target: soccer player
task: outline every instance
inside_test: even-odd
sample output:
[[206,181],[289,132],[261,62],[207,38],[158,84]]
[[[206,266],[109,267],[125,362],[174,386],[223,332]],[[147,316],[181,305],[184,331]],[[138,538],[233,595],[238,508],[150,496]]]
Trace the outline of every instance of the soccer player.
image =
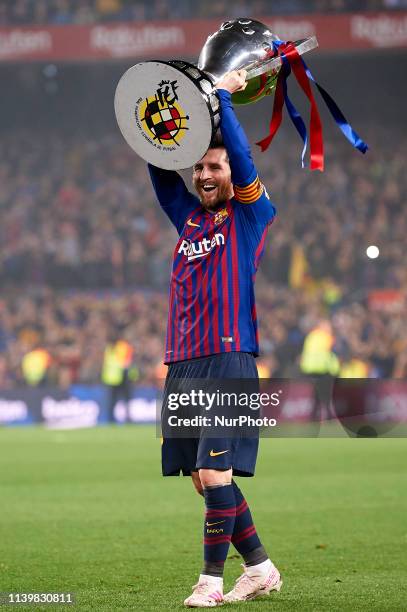
[[[275,215],[275,210],[257,174],[246,137],[231,105],[231,93],[245,88],[246,71],[229,72],[216,86],[221,106],[220,127],[223,145],[211,148],[193,168],[193,181],[198,197],[188,191],[181,177],[175,172],[148,166],[159,203],[177,230],[179,237],[174,253],[171,281],[165,362],[169,365],[166,384],[175,379],[237,379],[258,377],[255,359],[258,353],[258,338],[254,291],[254,278],[263,250],[267,230]],[[163,439],[162,452],[163,475],[191,475],[196,490],[204,497],[206,509],[204,527],[204,563],[202,571],[192,593],[184,602],[188,607],[212,607],[225,602],[243,601],[280,590],[282,582],[279,572],[269,558],[257,534],[248,505],[232,476],[254,476],[259,437],[222,438],[167,438]],[[231,542],[244,559],[244,571],[231,592],[223,595],[223,569]]]

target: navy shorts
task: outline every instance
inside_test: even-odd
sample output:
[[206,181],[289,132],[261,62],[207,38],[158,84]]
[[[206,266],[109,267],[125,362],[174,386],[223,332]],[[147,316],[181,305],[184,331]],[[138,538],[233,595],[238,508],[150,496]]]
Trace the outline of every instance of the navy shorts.
[[[186,476],[199,469],[204,468],[224,471],[232,468],[235,476],[254,476],[259,441],[258,437],[216,438],[195,438],[164,438],[162,444],[162,472],[164,476],[177,476],[181,473]],[[254,356],[250,353],[240,352],[232,352],[213,355],[206,357],[182,361],[170,364],[167,375],[166,384],[173,379],[258,379],[258,374]],[[166,395],[164,391],[163,406],[166,401]]]

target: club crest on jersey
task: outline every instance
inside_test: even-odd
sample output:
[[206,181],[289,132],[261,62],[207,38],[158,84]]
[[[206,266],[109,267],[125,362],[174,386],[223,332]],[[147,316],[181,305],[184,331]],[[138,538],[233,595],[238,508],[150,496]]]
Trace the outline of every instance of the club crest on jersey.
[[217,247],[225,244],[225,236],[221,233],[216,233],[212,239],[204,238],[200,241],[194,242],[189,241],[191,240],[183,239],[178,249],[178,253],[187,256],[187,260],[191,261],[195,259],[207,256],[213,249]]
[[223,208],[214,215],[213,221],[214,225],[218,225],[222,223],[228,216],[228,212],[226,208]]

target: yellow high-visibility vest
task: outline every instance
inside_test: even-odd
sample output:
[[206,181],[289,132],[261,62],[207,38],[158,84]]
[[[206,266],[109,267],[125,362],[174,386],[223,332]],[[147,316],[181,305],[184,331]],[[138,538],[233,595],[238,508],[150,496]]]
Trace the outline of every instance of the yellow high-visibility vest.
[[115,350],[115,346],[109,344],[106,348],[104,353],[104,357],[102,370],[101,377],[102,382],[107,385],[114,386],[120,385],[123,380],[123,374],[124,374],[122,365],[117,355]]
[[331,350],[333,343],[333,338],[330,332],[317,328],[309,332],[305,339],[300,361],[300,369],[305,374],[329,374],[333,376],[338,374],[340,365],[337,356]]
[[339,375],[342,378],[367,378],[369,371],[369,366],[364,361],[354,358],[347,362],[342,364]]
[[49,365],[51,359],[49,353],[44,349],[39,348],[31,351],[23,357],[21,365],[24,378],[27,384],[34,386],[38,385],[43,380]]
[[[130,368],[133,357],[133,349],[130,344],[123,340],[119,340],[114,344],[108,344],[105,350],[101,378],[102,382],[107,385],[114,386],[120,385],[123,381],[124,373],[125,370]],[[133,376],[133,378],[137,378],[137,376]]]

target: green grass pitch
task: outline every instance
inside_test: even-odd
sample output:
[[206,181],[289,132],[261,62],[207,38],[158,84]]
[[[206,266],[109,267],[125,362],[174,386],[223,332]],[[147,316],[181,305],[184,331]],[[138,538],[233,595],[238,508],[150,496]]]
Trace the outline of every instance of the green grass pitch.
[[[0,429],[0,592],[74,592],[77,598],[75,606],[0,606],[0,610],[180,610],[201,569],[202,499],[193,492],[189,478],[162,478],[160,474],[160,445],[151,426],[124,426],[75,431],[47,431],[40,428]],[[282,592],[260,600],[228,607],[232,610],[263,611],[396,611],[407,610],[407,524],[406,439],[280,439],[262,439],[256,479],[237,479],[253,511],[255,524],[270,555],[283,574],[284,584]],[[240,561],[232,549],[226,566],[225,587],[229,588],[240,573]]]

